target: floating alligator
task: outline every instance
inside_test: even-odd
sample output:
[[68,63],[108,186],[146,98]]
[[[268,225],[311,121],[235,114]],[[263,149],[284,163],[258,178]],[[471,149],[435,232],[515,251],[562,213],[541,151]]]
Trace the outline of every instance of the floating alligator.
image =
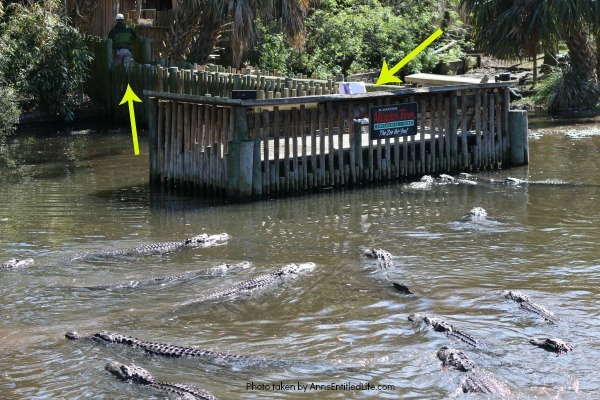
[[104,331],[88,336],[84,336],[75,331],[70,331],[65,334],[66,338],[72,340],[91,340],[95,342],[114,344],[123,344],[135,348],[139,348],[150,354],[167,357],[180,358],[200,358],[221,365],[237,362],[246,362],[250,363],[263,361],[247,356],[235,355],[203,349],[199,349],[192,347],[143,341],[133,337],[124,335],[117,333],[111,333]]
[[484,208],[480,207],[474,207],[465,215],[460,219],[463,221],[477,221],[486,220],[488,215],[486,210]]
[[478,340],[471,335],[458,330],[451,325],[442,320],[438,318],[434,317],[421,316],[420,314],[412,314],[408,316],[408,320],[415,322],[423,322],[432,327],[436,331],[445,333],[449,336],[455,337],[456,338],[471,346],[476,346],[479,344],[479,340]]
[[26,259],[17,259],[13,258],[4,263],[0,264],[0,270],[9,270],[25,268],[31,266],[34,262],[34,260],[30,258]]
[[260,289],[274,285],[282,281],[286,278],[295,276],[303,272],[309,271],[315,269],[315,264],[311,262],[299,264],[290,264],[278,269],[274,272],[256,277],[236,284],[232,286],[203,295],[196,299],[180,304],[182,306],[187,306],[203,302],[218,300],[235,297],[241,295],[246,295]]
[[534,313],[541,317],[548,322],[556,324],[560,321],[554,314],[545,308],[535,303],[531,302],[529,298],[521,292],[509,290],[502,292],[505,298],[512,300],[518,303],[520,308],[527,311]]
[[180,282],[192,280],[204,276],[222,274],[230,270],[238,268],[248,268],[252,265],[248,262],[240,262],[242,263],[230,264],[222,264],[215,267],[205,269],[200,271],[169,275],[162,277],[155,278],[144,280],[133,280],[126,282],[122,282],[104,285],[88,286],[84,287],[85,289],[94,290],[109,290],[128,289],[142,287],[161,286],[173,282]]
[[486,373],[480,370],[477,364],[472,360],[462,351],[446,347],[441,347],[437,354],[438,358],[442,361],[443,365],[467,373],[460,385],[460,390],[465,393],[480,393],[494,397],[506,397],[510,396],[510,389],[503,383]]
[[[379,268],[383,270],[388,270],[394,268],[395,264],[392,259],[392,255],[388,252],[380,248],[367,249],[369,250],[364,251],[364,255],[369,258],[377,260]],[[408,287],[404,284],[393,280],[389,278],[386,273],[386,278],[400,293],[407,294],[413,294]]]
[[496,184],[501,184],[511,186],[527,186],[531,185],[548,186],[570,186],[568,187],[577,186],[589,186],[587,185],[574,182],[568,182],[566,181],[549,179],[545,180],[526,180],[512,177],[508,177],[503,180],[497,180],[491,179],[489,183]]
[[429,175],[422,176],[420,180],[416,182],[412,182],[406,186],[411,189],[429,189],[436,185],[460,184],[473,185],[477,185],[477,183],[474,179],[474,176],[469,174],[461,173],[456,176],[446,175],[448,174],[441,174],[435,178]]
[[472,370],[476,368],[477,364],[472,360],[461,350],[457,350],[444,346],[439,349],[437,354],[438,358],[442,361],[444,366],[447,366],[460,371],[467,372]]
[[166,393],[172,395],[180,396],[184,399],[213,400],[217,400],[217,398],[208,392],[191,385],[175,383],[162,382],[158,382],[150,372],[134,364],[127,365],[117,362],[111,362],[106,365],[105,369],[122,380],[136,383],[144,385]]
[[530,340],[530,343],[537,346],[545,349],[549,351],[555,352],[559,355],[566,353],[573,350],[573,348],[571,344],[561,339],[557,338],[535,338]]
[[167,253],[183,247],[193,246],[208,247],[212,246],[229,239],[229,235],[224,233],[214,235],[204,234],[196,236],[177,242],[161,242],[132,248],[112,250],[98,252],[82,253],[70,259],[72,260],[93,257],[117,256],[137,254]]
[[378,267],[383,270],[390,269],[396,267],[392,259],[392,255],[387,251],[380,248],[372,248],[374,249],[369,249],[364,252],[364,255],[367,257],[378,261]]

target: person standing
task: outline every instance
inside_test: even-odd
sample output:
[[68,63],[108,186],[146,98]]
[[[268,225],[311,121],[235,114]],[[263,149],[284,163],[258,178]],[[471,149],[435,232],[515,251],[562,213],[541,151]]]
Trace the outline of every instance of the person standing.
[[137,36],[133,29],[125,25],[125,23],[123,14],[116,14],[116,24],[109,32],[108,38],[112,39],[113,53],[113,61],[117,64],[123,63],[128,64],[132,61],[132,47],[133,41]]

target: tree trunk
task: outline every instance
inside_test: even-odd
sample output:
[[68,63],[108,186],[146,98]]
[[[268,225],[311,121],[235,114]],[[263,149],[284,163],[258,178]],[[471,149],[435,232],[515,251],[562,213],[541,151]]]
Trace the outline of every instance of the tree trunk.
[[70,13],[71,20],[73,25],[79,32],[84,33],[94,33],[90,31],[91,25],[91,19],[97,8],[99,2],[96,0],[76,0],[74,4],[73,8]]
[[595,37],[596,41],[596,70],[597,82],[600,86],[600,31],[598,32],[597,32]]
[[593,58],[591,49],[588,43],[586,35],[583,30],[572,30],[566,34],[564,38],[568,48],[572,66],[576,69],[587,79],[594,81],[596,80],[596,76],[594,72],[594,67],[595,61]]
[[176,15],[175,22],[167,39],[167,48],[165,54],[161,55],[177,60],[201,64],[206,64],[209,60],[219,40],[222,27],[224,23],[222,16],[218,15],[209,16],[206,11],[195,11],[185,8],[180,5]]

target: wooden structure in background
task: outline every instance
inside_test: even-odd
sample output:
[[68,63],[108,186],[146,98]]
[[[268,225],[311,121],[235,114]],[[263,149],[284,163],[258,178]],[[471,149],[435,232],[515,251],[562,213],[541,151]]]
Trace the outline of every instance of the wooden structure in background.
[[[150,40],[153,53],[158,56],[162,51],[164,41],[174,22],[174,14],[178,6],[178,0],[141,0],[141,4],[135,0],[97,0],[98,4],[94,8],[92,15],[85,16],[89,23],[79,28],[82,34],[105,38],[115,23],[116,13],[123,13],[127,24],[133,27],[137,34]],[[75,15],[77,0],[65,0],[64,4],[68,15]],[[137,10],[141,6],[140,12]]]
[[[221,194],[233,199],[246,199],[262,195],[287,194],[329,187],[352,187],[374,183],[414,179],[426,174],[455,173],[461,171],[477,171],[527,163],[527,112],[510,111],[509,82],[443,87],[417,88],[352,95],[330,95],[258,100],[240,100],[150,91],[146,91],[150,134],[150,175],[152,183],[177,187],[191,187],[196,193]],[[408,102],[418,102],[418,136],[371,141],[361,121],[367,117],[372,106]]]

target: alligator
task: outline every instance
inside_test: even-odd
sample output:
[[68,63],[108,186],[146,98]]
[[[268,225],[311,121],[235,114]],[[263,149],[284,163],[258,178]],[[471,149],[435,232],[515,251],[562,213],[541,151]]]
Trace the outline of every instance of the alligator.
[[537,346],[556,353],[559,355],[566,353],[573,350],[573,348],[571,344],[561,339],[557,338],[535,338],[530,340],[530,343]]
[[486,220],[488,215],[486,210],[484,208],[480,207],[474,207],[465,215],[461,218],[461,220],[466,221],[473,221]]
[[476,363],[467,356],[463,351],[450,348],[444,346],[439,349],[437,353],[438,358],[442,361],[443,365],[467,373],[460,385],[460,391],[467,393],[481,393],[493,397],[506,397],[510,396],[510,389],[503,383],[481,370]]
[[75,331],[70,331],[65,334],[66,338],[72,340],[90,340],[101,343],[122,344],[135,348],[139,348],[150,354],[167,357],[178,358],[182,358],[186,357],[193,358],[200,358],[221,365],[237,362],[246,362],[248,363],[259,362],[260,360],[247,356],[235,355],[203,349],[199,349],[192,347],[143,341],[133,337],[120,334],[103,331],[90,336],[82,335]]
[[174,274],[161,277],[144,280],[133,280],[126,282],[121,282],[112,284],[91,286],[85,286],[84,289],[93,290],[108,290],[129,289],[143,287],[162,286],[172,282],[176,282],[180,283],[186,281],[192,280],[203,276],[221,274],[233,269],[240,268],[248,268],[252,265],[248,262],[240,262],[242,263],[230,264],[221,264],[215,267],[209,268],[195,272],[190,272],[179,274]]
[[462,350],[458,350],[443,346],[438,350],[437,354],[438,358],[442,361],[444,366],[447,366],[460,371],[467,372],[477,368],[477,364],[466,355]]
[[31,266],[34,262],[35,261],[31,258],[25,259],[17,259],[13,258],[4,263],[0,264],[0,270],[9,270],[25,268]]
[[444,332],[448,335],[456,338],[471,346],[479,346],[479,341],[471,335],[456,329],[453,326],[438,318],[434,317],[421,316],[420,314],[411,314],[408,318],[409,321],[418,322],[423,322],[432,327],[436,331],[440,332]]
[[[392,255],[388,252],[380,248],[367,249],[369,250],[364,251],[364,255],[369,258],[377,260],[377,264],[380,269],[384,270],[388,270],[394,268],[395,264],[392,259]],[[393,285],[393,287],[403,294],[413,294],[408,287],[404,284],[390,279],[386,274],[385,278]]]
[[535,303],[531,302],[529,298],[521,292],[508,290],[502,292],[505,298],[512,300],[518,303],[520,308],[525,310],[536,314],[541,317],[546,321],[551,323],[556,324],[560,321],[555,315],[545,308]]
[[87,258],[113,256],[119,256],[137,254],[165,253],[173,251],[183,247],[193,246],[208,247],[212,246],[229,239],[229,235],[225,233],[224,233],[214,235],[202,234],[176,242],[162,242],[131,248],[85,253],[77,255],[70,260],[74,260],[82,258]]
[[465,173],[461,173],[456,176],[446,175],[448,174],[441,174],[435,179],[435,183],[440,184],[460,184],[475,185],[478,183],[473,180],[474,176]]
[[395,265],[392,259],[392,255],[387,251],[380,248],[372,248],[374,249],[369,249],[364,252],[364,255],[369,258],[374,259],[378,261],[378,265],[380,269],[392,269]]
[[497,180],[491,179],[489,183],[496,184],[502,184],[510,186],[526,186],[530,185],[551,186],[588,186],[586,185],[574,182],[570,182],[566,181],[549,179],[545,180],[530,180],[508,177],[503,180]]
[[313,270],[316,266],[313,262],[298,264],[290,264],[280,268],[271,273],[258,276],[248,280],[240,282],[232,286],[203,295],[198,298],[180,304],[180,306],[187,306],[204,302],[224,299],[252,293],[256,290],[271,286],[281,281],[287,277],[295,276],[302,272]]
[[122,380],[136,383],[144,385],[166,393],[170,395],[176,395],[188,400],[194,399],[201,400],[217,400],[217,398],[208,392],[191,385],[185,384],[162,382],[157,381],[149,371],[134,364],[127,365],[114,361],[106,364],[105,369]]

